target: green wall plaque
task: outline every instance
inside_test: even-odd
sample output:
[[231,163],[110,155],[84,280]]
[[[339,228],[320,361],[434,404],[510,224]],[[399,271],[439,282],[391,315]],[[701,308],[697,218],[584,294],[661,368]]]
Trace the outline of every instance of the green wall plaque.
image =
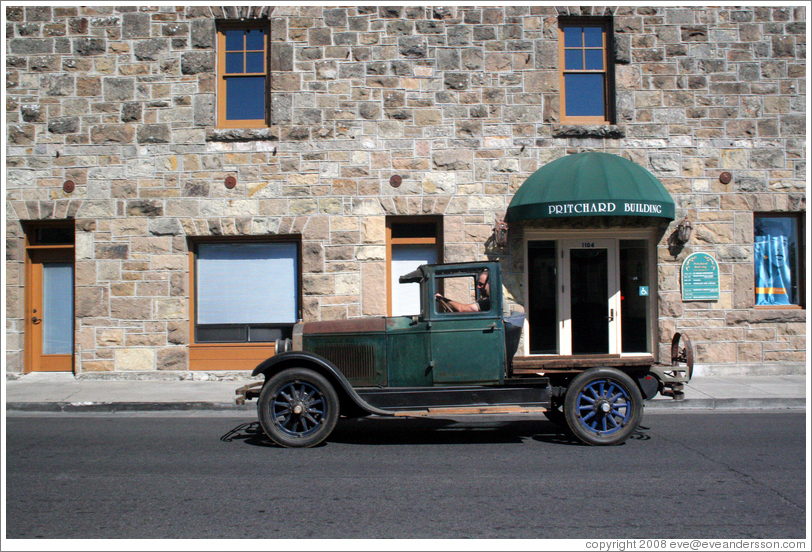
[[681,272],[682,290],[682,301],[710,301],[719,299],[719,269],[718,264],[714,258],[708,254],[699,252],[689,255],[682,264]]

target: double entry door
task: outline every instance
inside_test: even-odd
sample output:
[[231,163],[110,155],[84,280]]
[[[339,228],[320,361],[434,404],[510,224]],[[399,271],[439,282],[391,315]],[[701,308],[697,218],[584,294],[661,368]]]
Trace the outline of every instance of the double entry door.
[[649,243],[647,239],[593,238],[577,238],[528,241],[528,354],[573,355],[641,353],[650,353],[651,319]]

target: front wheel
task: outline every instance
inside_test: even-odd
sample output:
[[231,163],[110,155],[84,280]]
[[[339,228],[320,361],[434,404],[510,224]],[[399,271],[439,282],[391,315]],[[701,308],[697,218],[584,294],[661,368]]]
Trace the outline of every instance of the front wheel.
[[634,381],[626,374],[616,369],[604,367],[598,367],[583,372],[572,381],[567,390],[564,407],[564,411],[568,425],[574,434],[584,443],[592,445],[616,445],[626,441],[637,428],[641,420],[643,400],[641,393]]
[[264,386],[258,401],[258,414],[260,423],[268,437],[283,447],[311,447],[320,443],[329,436],[336,424],[339,416],[339,402],[337,394],[328,380],[315,371],[301,368],[285,369],[270,378]]

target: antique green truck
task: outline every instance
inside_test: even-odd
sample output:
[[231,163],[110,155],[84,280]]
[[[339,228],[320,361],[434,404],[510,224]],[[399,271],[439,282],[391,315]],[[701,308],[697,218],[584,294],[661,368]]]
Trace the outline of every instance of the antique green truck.
[[[643,401],[663,392],[679,398],[684,383],[690,380],[694,360],[687,336],[674,335],[670,367],[647,361],[631,363],[602,358],[572,360],[572,366],[516,369],[512,363],[521,337],[524,315],[503,313],[503,290],[498,262],[425,265],[399,278],[401,284],[419,284],[420,312],[412,316],[375,317],[296,324],[291,339],[277,341],[275,354],[257,366],[252,373],[265,379],[237,389],[238,404],[258,397],[258,417],[266,436],[283,447],[311,447],[327,439],[341,416],[456,416],[465,414],[544,413],[550,421],[570,430],[582,442],[592,445],[616,445],[628,439],[642,421]],[[457,297],[460,301],[447,300],[446,296]]]

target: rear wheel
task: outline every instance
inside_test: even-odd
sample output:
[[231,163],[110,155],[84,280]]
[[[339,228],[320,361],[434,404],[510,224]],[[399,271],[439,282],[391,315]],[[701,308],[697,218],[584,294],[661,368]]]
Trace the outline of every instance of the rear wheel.
[[640,390],[632,379],[624,373],[616,369],[604,367],[598,367],[583,372],[572,381],[566,393],[564,408],[567,423],[574,434],[583,442],[592,445],[615,445],[626,441],[637,428],[641,420],[643,400]]
[[336,424],[339,416],[339,399],[333,387],[326,378],[312,370],[300,368],[285,369],[269,379],[263,388],[258,401],[258,417],[264,431],[274,442],[285,447],[311,447],[320,443],[329,436]]

